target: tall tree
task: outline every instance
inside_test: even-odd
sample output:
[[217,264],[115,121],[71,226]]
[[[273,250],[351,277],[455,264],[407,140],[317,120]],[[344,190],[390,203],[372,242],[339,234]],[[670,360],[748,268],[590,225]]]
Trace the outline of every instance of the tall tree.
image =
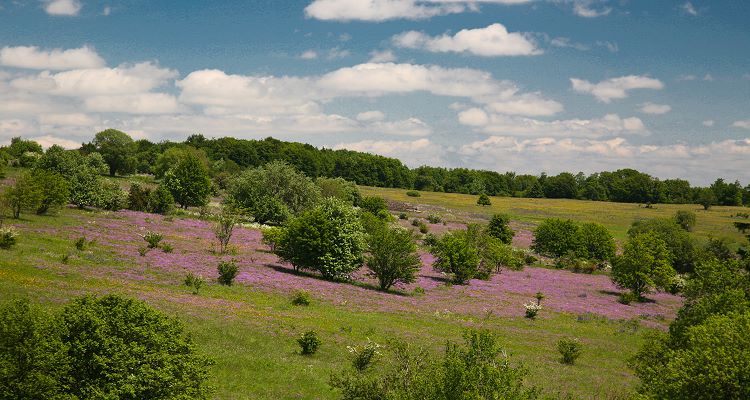
[[171,193],[175,200],[182,208],[186,208],[190,206],[202,206],[208,203],[211,187],[211,183],[206,166],[203,163],[194,153],[187,153],[180,159],[178,163],[165,174],[163,184]]
[[130,136],[123,132],[113,129],[108,129],[97,133],[92,143],[94,150],[102,155],[109,168],[109,173],[111,177],[118,173],[128,173],[134,171],[136,162],[135,157],[136,145]]

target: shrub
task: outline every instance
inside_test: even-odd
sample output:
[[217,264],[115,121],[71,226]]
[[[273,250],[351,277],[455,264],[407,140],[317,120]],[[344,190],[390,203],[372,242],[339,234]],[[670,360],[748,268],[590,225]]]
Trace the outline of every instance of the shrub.
[[409,230],[398,227],[384,226],[370,233],[368,240],[368,254],[365,259],[366,265],[378,280],[381,290],[388,290],[394,283],[411,283],[415,281],[417,272],[421,269],[421,263],[413,233]]
[[571,365],[575,363],[575,360],[579,357],[582,350],[582,345],[577,338],[561,338],[557,343],[558,352],[561,354],[561,361],[562,363]]
[[217,268],[219,276],[218,277],[218,282],[224,285],[231,286],[235,278],[238,273],[238,267],[235,261],[221,261]]
[[205,284],[205,280],[201,276],[193,274],[192,272],[188,272],[185,278],[184,282],[185,286],[187,286],[192,289],[192,293],[196,295],[198,294],[201,287]]
[[583,248],[583,252],[582,256],[587,259],[603,261],[613,259],[616,251],[616,244],[614,238],[610,233],[603,225],[595,223],[582,223],[578,232],[580,236],[579,241]]
[[361,199],[361,195],[355,182],[349,181],[339,177],[332,178],[319,177],[315,179],[315,184],[321,189],[321,195],[323,198],[332,197],[338,198],[352,205],[358,205]]
[[696,216],[694,212],[683,210],[678,210],[675,215],[674,219],[675,219],[676,224],[686,231],[691,232],[696,224]]
[[148,201],[148,211],[152,213],[161,214],[168,214],[174,207],[174,199],[169,189],[165,185],[160,185],[150,193]]
[[364,371],[374,364],[377,359],[381,354],[379,350],[382,346],[368,339],[367,343],[362,346],[361,348],[357,346],[346,346],[352,358],[352,364],[355,369],[360,372]]
[[326,279],[347,279],[351,273],[360,267],[363,261],[363,251],[366,245],[364,230],[355,210],[350,206],[342,201],[335,198],[327,198],[317,207],[308,211],[293,219],[287,225],[285,231],[275,249],[275,253],[293,265],[295,269],[310,269],[320,272]]
[[150,249],[148,247],[142,246],[143,247],[139,247],[138,250],[139,255],[142,257],[146,255]]
[[626,245],[622,256],[618,257],[613,265],[611,277],[614,283],[623,288],[629,289],[639,300],[651,288],[657,288],[664,289],[671,283],[676,273],[670,263],[672,256],[663,240],[654,233],[647,233],[637,235],[629,240]]
[[439,271],[452,274],[452,283],[463,284],[475,277],[478,271],[480,260],[477,249],[470,240],[466,231],[454,231],[444,234],[430,250],[436,258],[434,265],[435,269]]
[[69,345],[68,355],[70,362],[69,379],[76,384],[69,386],[70,394],[79,398],[187,398],[204,399],[209,397],[208,379],[210,360],[198,354],[195,344],[186,333],[180,321],[165,316],[142,301],[111,295],[97,298],[90,296],[75,299],[65,307],[61,315],[62,323],[66,329],[62,336],[63,342]]
[[75,240],[74,244],[76,249],[79,251],[83,251],[85,248],[86,242],[86,238],[87,237],[83,236]]
[[412,218],[411,224],[412,226],[417,227],[422,223],[418,218],[414,218],[413,220]]
[[539,303],[530,302],[524,304],[525,312],[525,317],[531,319],[535,319],[542,307]]
[[15,246],[18,240],[19,235],[17,231],[14,227],[10,226],[0,226],[0,249],[9,249],[14,246]]
[[281,241],[285,233],[284,228],[276,227],[264,227],[261,229],[262,235],[262,242],[269,247],[272,252],[275,252],[277,246]]
[[121,189],[117,183],[108,181],[101,184],[99,189],[97,201],[94,205],[105,210],[116,211],[127,208],[128,194]]
[[422,234],[427,234],[429,230],[429,226],[424,223],[421,220],[418,226],[419,232]]
[[168,243],[161,243],[161,248],[164,253],[172,253],[174,249],[172,245]]
[[307,291],[303,290],[296,290],[292,296],[291,303],[296,306],[306,306],[310,305],[311,301],[311,296]]
[[512,240],[515,233],[509,226],[510,218],[507,214],[494,214],[491,219],[487,227],[489,235],[494,237],[500,240],[506,244],[510,244]]
[[143,187],[137,183],[132,183],[129,191],[128,198],[128,209],[135,211],[149,211],[149,202],[151,194],[151,190],[147,188]]
[[551,219],[546,219],[535,229],[532,249],[538,253],[554,257],[560,257],[572,252],[578,255],[583,253],[583,245],[580,241],[579,226],[571,220],[564,220],[553,218]]
[[158,247],[160,242],[164,239],[162,234],[150,231],[148,231],[143,235],[143,239],[147,242],[148,246],[150,249]]
[[484,206],[489,206],[491,205],[491,201],[489,197],[485,194],[484,193],[479,196],[477,201],[477,205]]
[[418,191],[412,190],[410,190],[406,192],[406,195],[410,197],[421,197],[421,193]]
[[236,223],[236,219],[232,216],[228,214],[224,213],[220,216],[214,230],[214,232],[220,246],[220,254],[225,254],[227,247],[232,235],[234,227]]
[[210,194],[211,184],[207,168],[199,157],[193,153],[188,152],[173,166],[164,174],[163,184],[170,192],[174,199],[182,208],[186,208],[190,206],[202,206],[207,204]]
[[39,169],[32,171],[32,179],[35,180],[41,191],[41,199],[38,207],[35,212],[40,215],[51,213],[68,203],[70,196],[70,184],[63,176],[58,173]]
[[321,198],[321,189],[310,179],[285,162],[275,161],[260,167],[245,171],[232,182],[227,193],[226,203],[237,212],[242,214],[251,215],[257,223],[278,225],[318,204]]
[[362,209],[371,213],[374,215],[379,215],[380,212],[383,211],[387,212],[388,210],[387,202],[383,198],[374,196],[370,196],[362,198],[359,205]]
[[41,206],[43,195],[42,189],[37,181],[28,173],[23,173],[4,191],[4,198],[12,210],[13,218],[19,219],[22,211],[31,210],[35,211]]
[[555,267],[561,269],[565,269],[575,273],[588,273],[590,274],[597,270],[598,267],[596,263],[578,257],[573,253],[569,253],[564,256],[559,258],[555,262]]
[[322,342],[315,331],[311,330],[304,333],[297,339],[297,341],[301,348],[301,355],[311,355],[317,352],[318,349]]
[[428,222],[432,224],[438,224],[442,222],[443,221],[441,217],[439,215],[435,214],[429,214],[427,218]]
[[413,293],[419,295],[423,295],[425,294],[425,290],[423,287],[419,286],[418,286],[414,288]]
[[406,220],[408,219],[408,215],[407,214],[402,212],[402,213],[399,214],[399,219],[402,220]]
[[438,236],[432,233],[428,233],[426,234],[425,234],[422,240],[423,244],[427,246],[434,246],[438,241]]
[[688,273],[692,272],[699,257],[697,247],[687,231],[683,230],[674,220],[658,218],[656,219],[640,220],[633,223],[628,231],[629,239],[637,235],[650,232],[654,233],[664,241],[672,256],[670,263],[678,273]]

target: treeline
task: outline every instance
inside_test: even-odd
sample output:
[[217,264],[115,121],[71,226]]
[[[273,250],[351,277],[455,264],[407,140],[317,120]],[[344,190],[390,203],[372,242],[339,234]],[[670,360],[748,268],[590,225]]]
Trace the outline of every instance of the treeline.
[[[78,150],[85,154],[100,152],[109,165],[110,174],[145,173],[160,176],[168,165],[169,157],[163,157],[173,148],[195,148],[205,158],[212,176],[219,185],[246,168],[260,166],[272,161],[283,160],[310,177],[338,177],[355,182],[360,185],[456,193],[535,198],[561,198],[638,203],[698,203],[707,208],[714,204],[736,206],[750,203],[750,185],[743,187],[738,181],[730,182],[718,179],[708,187],[693,187],[684,179],[660,179],[633,169],[625,169],[588,175],[564,172],[554,176],[521,174],[459,168],[454,169],[426,166],[410,169],[397,159],[348,150],[320,149],[308,144],[281,141],[270,137],[262,140],[244,140],[227,137],[210,140],[201,135],[193,135],[183,142],[164,141],[156,143],[143,139],[135,141],[117,131],[107,130],[97,135],[107,140],[95,139]],[[0,157],[7,162],[23,164],[32,163],[41,152],[41,146],[16,137],[10,145],[0,149]]]

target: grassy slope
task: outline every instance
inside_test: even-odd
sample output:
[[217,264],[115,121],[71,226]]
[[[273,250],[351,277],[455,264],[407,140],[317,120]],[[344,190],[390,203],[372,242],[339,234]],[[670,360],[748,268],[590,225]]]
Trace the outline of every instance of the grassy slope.
[[748,208],[716,206],[707,211],[698,205],[681,205],[661,204],[655,205],[653,209],[646,209],[637,204],[625,203],[601,202],[565,199],[532,199],[505,197],[491,197],[492,205],[485,207],[476,205],[477,196],[461,194],[426,192],[420,192],[422,196],[417,198],[406,196],[406,190],[368,187],[360,187],[363,196],[380,196],[390,200],[427,205],[462,211],[480,217],[488,217],[493,213],[502,212],[510,214],[516,220],[535,225],[545,218],[557,217],[604,224],[619,240],[625,239],[628,228],[633,221],[639,219],[664,217],[672,218],[677,210],[687,210],[695,212],[697,216],[697,223],[694,235],[703,238],[712,237],[726,237],[738,242],[744,242],[744,237],[733,227],[732,222],[737,220],[729,217],[738,212],[747,212]]
[[[484,326],[492,329],[502,337],[514,361],[524,363],[530,370],[529,382],[541,386],[550,394],[569,394],[586,398],[619,397],[631,390],[635,380],[625,366],[625,359],[639,346],[645,328],[631,333],[623,323],[596,319],[579,323],[575,316],[548,312],[536,321],[514,318],[489,316],[482,319],[455,314],[361,312],[353,311],[345,305],[316,301],[309,307],[293,307],[286,296],[257,290],[245,284],[226,288],[211,283],[195,297],[179,284],[181,276],[158,270],[149,272],[159,278],[152,281],[129,279],[120,272],[133,268],[132,261],[119,257],[107,246],[96,243],[81,253],[76,251],[70,238],[44,230],[50,227],[62,228],[72,232],[81,219],[81,211],[65,209],[59,217],[24,216],[23,221],[7,221],[19,227],[23,234],[19,245],[11,251],[0,251],[0,301],[16,296],[29,296],[53,307],[58,307],[71,297],[85,293],[115,292],[139,297],[184,321],[205,352],[216,359],[213,382],[217,388],[216,397],[222,399],[335,398],[336,394],[326,386],[330,373],[348,365],[346,346],[359,344],[370,338],[380,343],[393,339],[406,339],[439,351],[447,340],[459,340],[462,329],[467,326]],[[561,336],[577,336],[585,343],[584,354],[574,367],[559,364],[555,344]],[[324,343],[319,353],[311,358],[298,355],[295,339],[300,333],[315,328],[321,335]],[[68,264],[62,264],[61,257],[65,254],[73,254]],[[425,195],[424,200],[429,203],[432,195]]]

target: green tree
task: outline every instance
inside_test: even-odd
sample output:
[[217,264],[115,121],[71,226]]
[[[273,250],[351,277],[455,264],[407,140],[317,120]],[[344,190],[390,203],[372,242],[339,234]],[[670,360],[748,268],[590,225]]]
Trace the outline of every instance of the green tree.
[[42,154],[43,152],[42,146],[38,143],[34,141],[30,140],[25,140],[20,137],[15,137],[11,139],[11,143],[7,149],[9,155],[14,158],[19,160],[26,153],[33,153]]
[[69,346],[67,352],[70,362],[69,393],[77,398],[105,398],[158,399],[186,398],[205,399],[211,393],[207,383],[210,360],[199,354],[193,341],[185,332],[181,322],[166,316],[139,300],[124,298],[114,294],[102,297],[87,296],[75,299],[65,307],[61,315],[62,323],[65,329],[61,339]]
[[334,198],[323,199],[320,205],[301,214],[288,222],[283,233],[276,244],[275,253],[293,265],[295,269],[310,269],[320,272],[326,279],[347,279],[351,273],[359,269],[363,261],[363,252],[366,245],[364,231],[356,212],[352,207],[341,200]]
[[273,162],[260,167],[245,171],[231,184],[227,195],[226,204],[240,213],[252,215],[258,223],[282,224],[290,215],[295,215],[314,206],[318,203],[321,197],[319,187],[309,178],[297,171],[289,164],[282,162]]
[[34,179],[30,173],[26,172],[19,176],[12,185],[7,188],[4,195],[7,202],[10,206],[13,214],[13,218],[17,219],[20,218],[21,212],[27,210],[33,210],[34,213],[41,206],[43,198],[43,192],[38,181]]
[[321,194],[323,198],[330,197],[336,197],[353,205],[358,205],[361,199],[361,195],[357,186],[354,182],[348,181],[342,178],[331,178],[319,177],[315,179],[315,183],[321,190]]
[[165,174],[163,184],[171,193],[174,199],[182,208],[186,209],[190,206],[202,206],[208,203],[211,188],[211,184],[207,169],[203,162],[194,154],[188,153],[178,161],[178,163]]
[[435,269],[439,271],[452,274],[452,281],[457,284],[464,284],[477,275],[479,268],[481,259],[478,250],[467,231],[452,231],[444,234],[429,251],[437,258],[434,264]]
[[686,231],[691,232],[696,224],[696,216],[694,212],[683,210],[678,210],[675,215],[674,220],[680,227]]
[[571,220],[565,220],[554,218],[543,220],[537,227],[534,232],[534,238],[532,244],[532,249],[538,253],[555,257],[561,257],[569,253],[573,253],[580,257],[585,256],[586,251],[583,243],[581,243],[580,226]]
[[639,234],[651,232],[656,233],[666,244],[668,249],[672,255],[672,265],[679,273],[688,273],[693,271],[696,262],[699,257],[698,249],[694,241],[687,232],[680,227],[673,219],[661,218],[634,221],[628,231],[628,236],[631,238]]
[[494,214],[491,219],[487,227],[489,235],[494,237],[506,244],[510,244],[512,240],[515,233],[509,226],[510,216],[506,214]]
[[582,223],[579,232],[580,237],[579,241],[585,250],[585,258],[602,261],[607,260],[611,260],[615,257],[616,249],[616,244],[614,239],[610,232],[603,225],[595,223]]
[[148,201],[148,211],[152,213],[163,214],[168,214],[174,207],[174,199],[168,188],[163,185],[160,185],[150,193]]
[[68,346],[60,340],[60,327],[53,318],[26,300],[13,300],[0,307],[0,398],[7,399],[63,399],[70,398],[62,393],[65,389],[64,380],[70,370],[67,356]]
[[95,151],[102,155],[108,167],[110,176],[115,176],[116,173],[128,173],[134,171],[136,164],[135,155],[136,147],[134,142],[130,136],[123,132],[113,129],[107,129],[96,134],[92,144]]
[[58,173],[39,169],[32,171],[32,179],[36,181],[41,190],[41,200],[39,206],[36,211],[37,214],[46,214],[59,208],[67,204],[70,198],[70,184],[63,176]]
[[614,283],[623,288],[629,289],[639,299],[652,288],[664,289],[671,283],[676,273],[671,264],[672,255],[664,241],[655,233],[650,232],[637,235],[629,239],[624,249],[623,255],[616,259],[612,269],[611,277]]
[[484,193],[480,194],[477,201],[477,205],[483,206],[487,206],[491,205],[491,201],[489,197],[485,194]]
[[395,283],[410,283],[414,282],[422,264],[417,249],[413,234],[411,230],[383,225],[368,235],[368,244],[367,248],[368,254],[365,258],[365,263],[376,277],[382,290],[387,290]]
[[708,188],[702,188],[697,191],[696,199],[697,203],[703,206],[705,210],[709,210],[711,206],[715,205],[718,201],[716,196],[712,190]]

